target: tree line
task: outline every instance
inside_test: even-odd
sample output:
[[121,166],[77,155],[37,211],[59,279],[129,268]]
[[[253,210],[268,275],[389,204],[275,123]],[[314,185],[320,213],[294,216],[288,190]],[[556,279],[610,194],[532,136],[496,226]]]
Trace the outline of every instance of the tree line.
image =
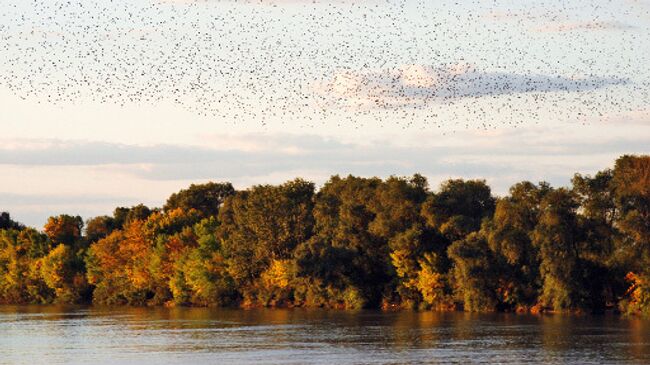
[[116,208],[112,216],[99,216],[84,222],[80,216],[61,215],[49,218],[42,231],[17,223],[6,213],[0,214],[0,303],[89,303],[111,305],[154,305],[312,307],[339,308],[405,308],[478,311],[571,311],[588,312],[619,311],[623,313],[650,315],[650,156],[620,156],[614,167],[589,176],[575,174],[570,187],[553,188],[547,183],[520,182],[511,187],[508,196],[496,198],[484,180],[449,179],[433,192],[423,176],[378,178],[332,176],[318,191],[313,183],[299,178],[280,185],[258,185],[238,192],[229,182],[194,185],[170,196],[163,208],[152,209],[143,205]]

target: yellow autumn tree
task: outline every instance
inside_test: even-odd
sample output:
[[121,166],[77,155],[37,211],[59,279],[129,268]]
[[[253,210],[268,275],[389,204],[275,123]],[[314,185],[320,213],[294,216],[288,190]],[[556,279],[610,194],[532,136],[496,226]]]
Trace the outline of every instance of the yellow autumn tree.
[[57,247],[50,251],[48,255],[41,259],[40,271],[44,282],[53,290],[56,296],[55,301],[61,303],[77,303],[82,301],[85,293],[88,289],[87,281],[80,267],[82,263],[76,257],[71,247],[60,243]]
[[148,269],[151,250],[151,246],[147,241],[144,234],[142,221],[136,220],[127,224],[124,230],[115,231],[105,238],[91,245],[86,259],[88,281],[95,286],[93,301],[97,303],[108,304],[143,304],[152,297],[152,278]]
[[435,254],[427,253],[419,262],[421,268],[418,273],[415,285],[419,291],[426,306],[437,308],[442,308],[450,306],[449,296],[445,293],[446,281],[445,273],[441,273],[436,270],[436,262],[438,259]]
[[261,274],[257,284],[258,291],[257,296],[262,305],[270,306],[289,305],[293,295],[292,281],[296,278],[296,271],[294,261],[287,259],[273,259],[270,263],[268,268]]

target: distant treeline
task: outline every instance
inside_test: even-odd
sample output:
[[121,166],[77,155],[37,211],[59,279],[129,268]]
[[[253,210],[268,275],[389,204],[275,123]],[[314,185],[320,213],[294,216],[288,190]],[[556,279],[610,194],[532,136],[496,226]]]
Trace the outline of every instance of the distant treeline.
[[78,216],[60,215],[49,219],[42,232],[14,222],[6,212],[0,216],[0,303],[78,303],[152,305],[327,307],[332,308],[409,308],[478,311],[567,311],[600,312],[610,309],[633,314],[650,314],[650,156],[622,156],[613,167],[591,176],[574,175],[571,188],[554,188],[545,183],[521,182],[511,187],[508,197],[495,198],[483,180],[449,180],[431,192],[424,176],[386,178],[333,177],[317,192],[313,183],[298,178],[278,186],[260,185],[238,192],[229,182],[194,185],[171,196],[160,210],[142,206],[115,209],[113,216],[98,216],[85,222]]

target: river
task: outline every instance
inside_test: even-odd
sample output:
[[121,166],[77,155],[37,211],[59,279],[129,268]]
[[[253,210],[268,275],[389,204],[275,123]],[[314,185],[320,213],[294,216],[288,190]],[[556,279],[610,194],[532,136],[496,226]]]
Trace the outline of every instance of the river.
[[197,308],[168,308],[21,306],[0,306],[0,364],[328,364],[426,364],[449,363],[567,363],[579,364],[602,363],[650,363],[650,321],[636,318],[622,318],[614,316],[533,315],[360,311],[356,312],[313,310],[236,310]]

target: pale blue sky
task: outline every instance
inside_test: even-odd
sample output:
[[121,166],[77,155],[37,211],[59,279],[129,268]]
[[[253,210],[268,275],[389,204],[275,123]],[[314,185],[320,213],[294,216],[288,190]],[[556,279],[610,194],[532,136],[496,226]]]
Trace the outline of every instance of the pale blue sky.
[[90,216],[110,213],[115,206],[143,203],[159,207],[171,193],[196,181],[229,180],[240,188],[259,183],[278,183],[299,175],[322,184],[331,174],[357,174],[367,176],[409,175],[419,171],[430,178],[433,187],[448,177],[485,178],[500,195],[517,181],[546,179],[557,185],[567,184],[573,172],[590,173],[609,166],[622,153],[650,153],[650,0],[566,1],[285,0],[271,1],[90,0],[72,2],[3,0],[0,11],[0,207],[27,224],[42,226],[48,215],[66,213]]

